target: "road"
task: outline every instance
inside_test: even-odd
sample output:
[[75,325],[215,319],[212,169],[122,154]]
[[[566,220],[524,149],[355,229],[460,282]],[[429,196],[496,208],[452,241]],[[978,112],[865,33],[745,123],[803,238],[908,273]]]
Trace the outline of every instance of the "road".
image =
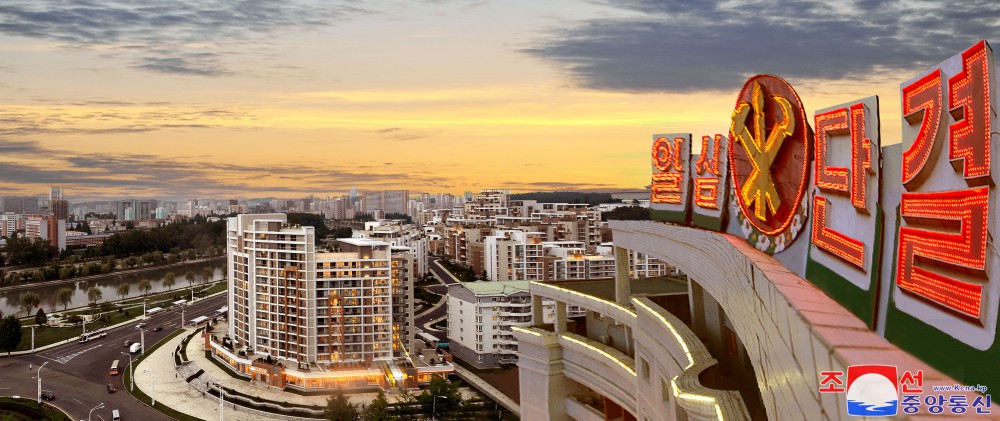
[[[0,359],[0,395],[36,398],[37,390],[36,376],[40,364],[48,363],[41,372],[43,390],[52,390],[57,397],[51,403],[68,413],[73,420],[86,420],[90,409],[102,403],[106,404],[104,408],[93,412],[93,420],[110,421],[112,409],[119,409],[122,419],[165,420],[169,418],[139,402],[123,390],[123,375],[109,376],[109,370],[113,361],[118,359],[124,371],[129,363],[128,349],[124,345],[126,340],[140,341],[140,331],[131,324],[110,331],[107,336],[85,343],[71,343],[34,354]],[[151,347],[179,328],[181,315],[180,309],[174,308],[150,317],[145,330],[145,346]],[[193,303],[184,308],[185,321],[189,321],[195,317],[212,315],[220,308],[226,305],[226,296],[223,294]],[[106,388],[107,383],[114,383],[119,392],[109,394]],[[153,333],[152,328],[163,327],[162,331]]]
[[[449,274],[445,268],[438,264],[437,260],[433,260],[429,266],[430,270],[438,280],[444,283],[444,285],[436,285],[424,287],[425,289],[438,294],[444,295],[443,300],[447,300],[447,285],[456,284],[460,282]],[[444,316],[448,313],[446,304],[435,309],[420,314],[415,317],[415,324],[418,328],[423,329],[426,323]],[[438,338],[444,338],[445,331],[439,330],[431,330],[430,333],[440,337]]]

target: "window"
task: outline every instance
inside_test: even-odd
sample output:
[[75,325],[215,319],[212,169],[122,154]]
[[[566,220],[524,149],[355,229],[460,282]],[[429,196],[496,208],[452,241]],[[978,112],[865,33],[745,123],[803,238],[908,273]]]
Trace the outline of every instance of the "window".
[[661,378],[661,389],[662,399],[664,403],[669,403],[671,394],[672,392],[670,386],[667,381]]
[[640,371],[642,379],[647,380],[649,380],[649,376],[650,372],[648,361],[641,357],[640,356],[639,361]]

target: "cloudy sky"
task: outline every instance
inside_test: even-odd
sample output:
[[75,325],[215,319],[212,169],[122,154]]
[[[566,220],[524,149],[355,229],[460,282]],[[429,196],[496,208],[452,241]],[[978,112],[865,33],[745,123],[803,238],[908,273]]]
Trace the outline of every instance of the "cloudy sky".
[[6,0],[0,3],[0,194],[45,193],[47,185],[62,185],[71,200],[132,196],[217,198],[340,194],[350,189],[408,188],[417,192],[457,192],[507,186],[516,191],[635,188],[648,184],[650,134],[660,132],[725,133],[738,89],[750,74],[768,72],[787,78],[798,90],[808,112],[868,95],[880,95],[884,143],[899,142],[899,83],[1000,29],[1000,3],[992,0],[882,2],[577,0],[252,1],[172,0],[137,2],[126,0]]

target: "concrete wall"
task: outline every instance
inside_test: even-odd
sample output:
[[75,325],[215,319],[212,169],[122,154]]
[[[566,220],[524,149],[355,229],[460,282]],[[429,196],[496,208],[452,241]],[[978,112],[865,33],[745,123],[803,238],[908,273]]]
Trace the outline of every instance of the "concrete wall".
[[647,253],[677,267],[699,283],[723,308],[740,340],[745,346],[754,369],[768,419],[847,419],[845,394],[818,393],[819,372],[829,370],[846,371],[846,367],[857,364],[881,364],[894,365],[906,370],[923,370],[926,384],[956,384],[953,380],[911,356],[868,329],[863,322],[813,285],[794,274],[773,258],[755,249],[744,240],[730,235],[648,221],[611,221],[616,246]]

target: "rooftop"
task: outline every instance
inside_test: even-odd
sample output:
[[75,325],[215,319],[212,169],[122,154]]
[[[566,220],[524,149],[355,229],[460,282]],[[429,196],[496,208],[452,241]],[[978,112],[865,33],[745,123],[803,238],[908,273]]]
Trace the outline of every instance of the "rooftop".
[[529,281],[479,281],[475,282],[466,282],[454,285],[462,287],[467,289],[477,296],[509,295],[521,292],[529,292]]
[[[634,279],[630,280],[631,295],[643,295],[650,296],[680,294],[686,294],[688,290],[687,280],[683,277],[667,276],[654,278]],[[599,280],[581,280],[544,282],[544,283],[592,296],[609,301],[615,301],[615,279],[601,279]]]

